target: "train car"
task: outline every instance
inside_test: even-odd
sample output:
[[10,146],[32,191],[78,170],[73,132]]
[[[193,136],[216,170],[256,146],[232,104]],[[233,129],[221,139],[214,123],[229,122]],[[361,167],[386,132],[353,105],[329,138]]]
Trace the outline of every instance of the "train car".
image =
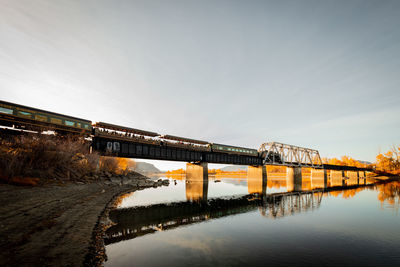
[[30,107],[8,102],[0,100],[0,124],[4,126],[14,126],[19,127],[23,126],[33,130],[53,130],[65,133],[66,132],[72,133],[87,134],[87,135],[91,134],[92,128],[92,124],[90,120],[87,120],[57,113],[52,112]]
[[205,141],[188,138],[175,136],[171,135],[163,135],[159,137],[161,139],[166,142],[164,144],[168,146],[185,147],[196,150],[203,151],[211,151],[211,149],[209,144],[210,143]]
[[255,149],[253,149],[241,147],[232,146],[220,144],[211,143],[211,148],[213,152],[220,152],[232,154],[238,154],[254,156],[258,156],[258,151]]
[[209,143],[210,142],[199,140],[193,139],[182,137],[175,136],[171,135],[163,135],[159,138],[170,140],[173,140],[179,142],[184,142],[194,144],[204,145],[208,145]]
[[155,132],[147,131],[134,128],[127,127],[113,124],[102,122],[96,122],[93,126],[94,128],[98,128],[102,130],[115,132],[116,131],[118,132],[136,134],[141,136],[156,137],[161,135]]

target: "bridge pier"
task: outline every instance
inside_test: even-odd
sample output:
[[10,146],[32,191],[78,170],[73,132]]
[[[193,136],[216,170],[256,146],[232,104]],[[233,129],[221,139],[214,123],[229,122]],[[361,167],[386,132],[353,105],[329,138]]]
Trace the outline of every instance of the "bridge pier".
[[287,167],[286,170],[286,177],[287,191],[291,192],[292,191],[301,191],[302,189],[302,176],[301,167]]
[[359,184],[363,184],[364,185],[366,181],[365,171],[359,171]]
[[321,188],[326,189],[327,187],[327,170],[325,169],[313,169],[312,167],[311,172],[311,178],[310,176],[311,184],[311,189]]
[[247,175],[248,190],[249,194],[257,193],[260,194],[266,194],[267,180],[267,175],[266,166],[248,166]]
[[344,171],[342,170],[331,170],[330,173],[330,180],[331,186],[344,186],[345,184],[344,175],[345,177]]
[[358,171],[347,171],[347,177],[349,178],[347,182],[347,185],[357,185],[359,184],[359,180]]
[[186,180],[195,181],[201,181],[208,180],[208,164],[205,162],[200,162],[202,163],[197,163],[195,164],[191,163],[187,163],[186,166]]
[[185,185],[186,193],[186,198],[188,201],[199,202],[203,202],[207,201],[208,193],[208,163],[202,162],[198,164],[187,163],[186,168],[186,181]]

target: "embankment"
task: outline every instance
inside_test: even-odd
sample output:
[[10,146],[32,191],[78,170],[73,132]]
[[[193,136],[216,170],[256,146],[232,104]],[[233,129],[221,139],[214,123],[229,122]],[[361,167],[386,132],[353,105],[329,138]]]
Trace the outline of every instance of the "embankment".
[[3,266],[70,266],[93,265],[101,264],[104,256],[102,244],[102,239],[97,238],[101,233],[102,224],[99,220],[105,212],[105,208],[117,196],[125,192],[138,190],[149,187],[166,185],[167,182],[154,182],[138,174],[128,176],[111,177],[91,183],[68,183],[61,185],[50,184],[34,187],[17,186],[6,184],[0,184],[0,197],[2,204],[0,208],[0,261]]

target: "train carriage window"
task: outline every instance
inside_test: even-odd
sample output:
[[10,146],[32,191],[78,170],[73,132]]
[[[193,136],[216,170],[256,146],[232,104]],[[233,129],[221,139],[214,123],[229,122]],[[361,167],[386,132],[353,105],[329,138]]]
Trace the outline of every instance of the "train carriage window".
[[64,124],[65,122],[65,125],[69,126],[73,126],[71,127],[75,126],[75,122],[71,121],[65,120]]
[[120,150],[120,143],[118,142],[113,142],[113,151],[115,152],[119,152]]
[[27,117],[31,118],[31,113],[23,111],[18,111],[18,115],[23,117]]
[[81,123],[77,122],[77,125],[75,125],[79,128],[83,128],[81,126]]
[[9,114],[13,114],[13,110],[11,109],[6,108],[2,107],[0,107],[0,113]]
[[113,143],[111,142],[107,142],[107,146],[106,150],[109,152],[111,152],[113,147]]
[[35,120],[45,122],[47,122],[47,116],[39,114],[36,114],[35,116]]
[[51,123],[60,124],[62,124],[62,120],[60,119],[51,117],[50,120]]
[[87,129],[89,129],[89,125],[88,124],[84,124],[84,128]]

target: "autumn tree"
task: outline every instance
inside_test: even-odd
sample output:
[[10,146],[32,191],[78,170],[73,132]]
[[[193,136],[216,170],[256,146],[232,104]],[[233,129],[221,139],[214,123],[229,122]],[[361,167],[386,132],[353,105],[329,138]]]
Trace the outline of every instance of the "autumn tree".
[[376,166],[377,170],[385,172],[387,172],[395,174],[400,174],[400,145],[399,147],[393,146],[390,150],[383,154],[381,152],[376,158]]

